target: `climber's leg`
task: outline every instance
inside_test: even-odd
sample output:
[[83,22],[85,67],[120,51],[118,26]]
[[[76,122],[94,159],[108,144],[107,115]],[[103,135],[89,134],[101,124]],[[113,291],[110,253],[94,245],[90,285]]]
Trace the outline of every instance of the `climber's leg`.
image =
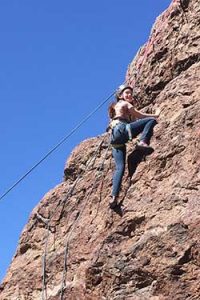
[[139,140],[148,145],[149,145],[151,137],[152,137],[153,133],[153,129],[154,127],[157,123],[156,119],[152,117],[148,117],[148,118],[141,119],[134,122],[130,123],[130,127],[132,136],[134,138],[139,134],[141,133]]
[[113,148],[112,152],[115,163],[115,170],[113,176],[113,183],[112,196],[113,198],[117,198],[118,195],[120,190],[122,179],[122,178],[124,174],[125,167],[126,153],[126,147],[124,144],[123,146],[117,149],[115,148]]

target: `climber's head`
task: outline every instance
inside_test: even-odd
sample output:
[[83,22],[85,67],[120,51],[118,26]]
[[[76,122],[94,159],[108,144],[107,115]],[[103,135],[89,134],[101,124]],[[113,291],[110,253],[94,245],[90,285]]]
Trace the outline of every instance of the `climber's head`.
[[133,92],[133,88],[131,86],[125,85],[121,85],[117,90],[115,96],[116,96],[116,100],[119,101],[119,100],[123,100],[127,101],[131,103],[133,100],[132,94]]

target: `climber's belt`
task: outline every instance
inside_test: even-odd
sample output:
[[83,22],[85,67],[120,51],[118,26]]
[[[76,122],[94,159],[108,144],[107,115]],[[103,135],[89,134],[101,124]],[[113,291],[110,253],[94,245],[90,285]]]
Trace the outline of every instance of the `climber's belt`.
[[116,149],[118,149],[124,147],[125,144],[112,144],[112,147]]
[[110,127],[112,128],[111,139],[111,143],[112,147],[118,149],[118,148],[122,148],[129,140],[132,140],[132,136],[130,124],[125,120],[124,121],[120,120],[112,120]]

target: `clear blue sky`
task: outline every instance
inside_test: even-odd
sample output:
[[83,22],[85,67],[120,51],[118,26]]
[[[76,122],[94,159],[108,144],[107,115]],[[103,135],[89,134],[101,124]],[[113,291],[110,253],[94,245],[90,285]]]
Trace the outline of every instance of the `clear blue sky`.
[[[1,156],[0,163],[1,177],[0,191],[1,195],[69,132],[78,123],[119,85],[123,82],[127,67],[138,50],[147,40],[152,26],[157,16],[170,4],[171,0],[73,0],[0,0],[0,84],[1,116],[0,120],[1,134]],[[64,164],[72,149],[84,139],[98,135],[104,132],[107,124],[107,104],[84,125],[75,134],[0,202],[0,280],[4,276],[16,248],[20,234],[32,210],[46,193],[62,181]]]

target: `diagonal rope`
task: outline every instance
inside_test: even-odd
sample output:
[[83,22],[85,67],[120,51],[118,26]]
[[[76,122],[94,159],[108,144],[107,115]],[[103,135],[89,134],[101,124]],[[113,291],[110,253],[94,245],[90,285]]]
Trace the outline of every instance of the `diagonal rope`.
[[[0,196],[0,200],[1,200],[10,192],[22,181],[31,173],[45,160],[54,152],[70,137],[85,123],[107,102],[108,102],[108,100],[115,95],[116,91],[116,88],[109,96],[97,105],[98,106],[94,109],[81,121],[57,144],[51,149],[34,165],[23,175],[9,188]],[[135,74],[132,74],[128,79],[124,80],[125,81],[121,84],[127,84]]]
[[[12,190],[22,181],[35,169],[49,156],[58,148],[71,136],[85,123],[86,123],[88,119],[100,109],[115,93],[115,91],[114,91],[104,100],[92,111],[81,121],[56,145],[45,155],[34,165],[20,178],[9,188],[0,196],[0,200],[1,200]],[[136,75],[136,77],[137,79],[138,75],[140,72],[141,67],[144,63],[144,56],[146,56],[147,55],[143,55],[142,64],[137,70],[136,74],[133,71],[133,74],[128,77],[124,82],[123,84],[125,84],[130,83],[131,79]],[[185,14],[185,12],[183,2],[184,1],[180,0],[179,3],[183,11],[183,14]]]
[[57,144],[45,155],[34,165],[20,178],[7,190],[1,195],[0,200],[1,200],[12,190],[23,180],[35,169],[48,157],[58,148],[70,137],[85,123],[86,123],[88,119],[92,117],[109,99],[116,93],[114,92],[113,92],[104,100],[92,111],[81,121],[64,137],[61,141]]

